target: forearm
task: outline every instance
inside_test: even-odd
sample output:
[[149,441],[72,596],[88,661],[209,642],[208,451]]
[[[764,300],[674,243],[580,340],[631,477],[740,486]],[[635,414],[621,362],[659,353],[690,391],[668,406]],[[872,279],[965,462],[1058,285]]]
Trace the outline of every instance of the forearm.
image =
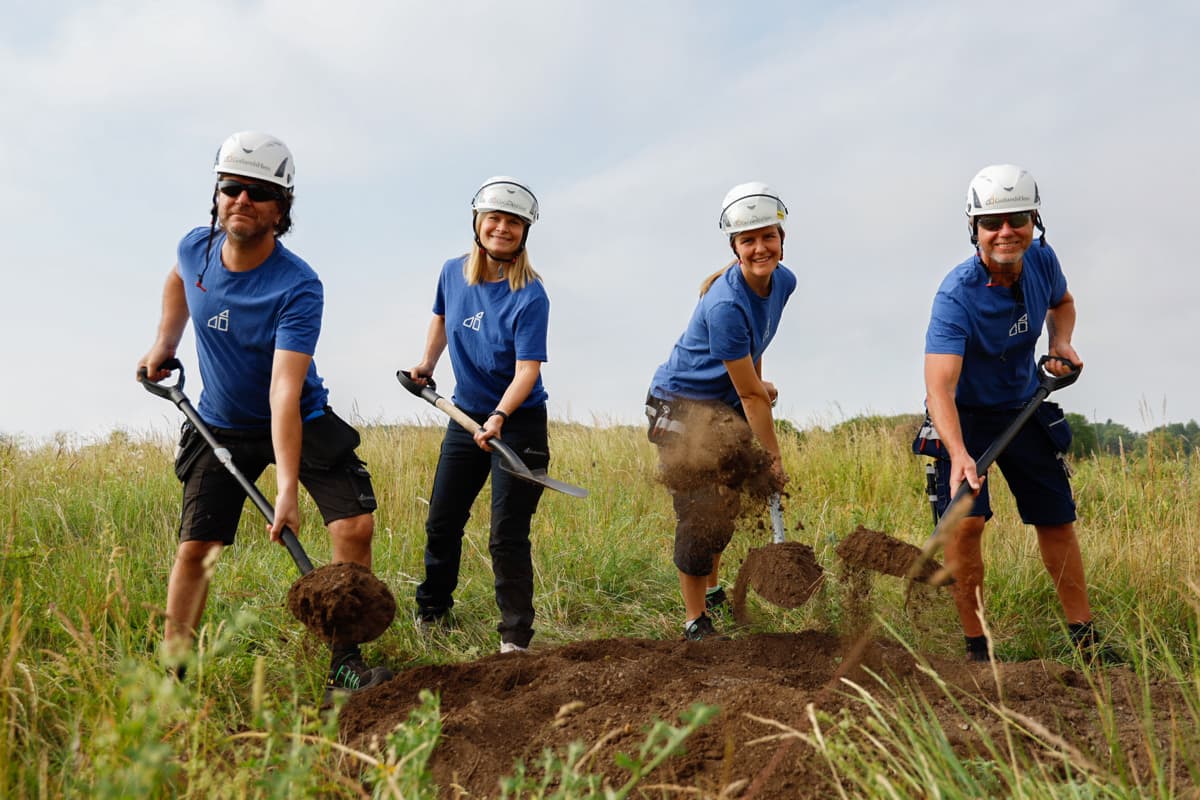
[[532,361],[518,361],[513,379],[505,391],[496,408],[510,415],[522,405],[529,396],[535,386],[540,373],[540,362]]
[[1047,329],[1049,340],[1049,347],[1051,351],[1070,346],[1076,322],[1076,308],[1073,298],[1068,295],[1059,305],[1049,309],[1046,319]]
[[272,442],[276,463],[277,492],[282,495],[298,492],[300,456],[302,445],[302,423],[299,404],[299,393],[290,391],[283,387],[278,387],[273,383],[270,397]]
[[189,319],[189,315],[183,283],[176,269],[172,268],[167,277],[163,290],[161,314],[156,336],[156,347],[174,356]]
[[445,325],[445,317],[435,315],[428,326],[426,339],[420,363],[425,375],[431,375],[433,370],[445,349],[448,343]]
[[752,432],[765,450],[777,461],[781,458],[781,452],[775,430],[772,410],[769,398],[764,390],[761,395],[757,394],[741,397],[743,409]]

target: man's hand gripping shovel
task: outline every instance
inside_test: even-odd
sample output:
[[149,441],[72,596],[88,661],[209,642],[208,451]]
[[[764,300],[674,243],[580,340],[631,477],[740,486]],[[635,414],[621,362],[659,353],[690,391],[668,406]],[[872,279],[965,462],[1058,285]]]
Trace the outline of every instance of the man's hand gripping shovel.
[[[575,497],[584,498],[589,494],[586,489],[549,477],[544,470],[531,470],[510,447],[498,438],[492,438],[487,442],[500,455],[502,468],[521,479]],[[432,378],[428,378],[426,384],[417,383],[407,371],[398,370],[396,376],[401,385],[411,393],[425,400],[447,414],[467,431],[473,433],[481,429],[479,423],[448,400],[436,392],[436,385]]]

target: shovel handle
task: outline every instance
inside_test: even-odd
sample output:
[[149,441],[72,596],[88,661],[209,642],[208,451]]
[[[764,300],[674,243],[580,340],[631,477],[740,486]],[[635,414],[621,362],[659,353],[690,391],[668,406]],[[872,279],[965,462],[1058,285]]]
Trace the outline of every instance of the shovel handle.
[[[1039,375],[1039,382],[1041,386],[1047,389],[1047,393],[1069,386],[1077,380],[1083,367],[1065,358],[1051,355],[1044,355],[1038,361],[1037,368]],[[1052,374],[1045,370],[1045,365],[1052,360],[1066,365],[1071,369],[1068,373],[1060,376]]]
[[177,382],[173,385],[150,381],[146,366],[139,367],[137,374],[138,380],[148,392],[160,397],[171,400],[178,404],[177,396],[181,398],[185,380],[185,375],[182,363],[177,358],[173,357],[165,360],[159,365],[159,369],[178,372]]

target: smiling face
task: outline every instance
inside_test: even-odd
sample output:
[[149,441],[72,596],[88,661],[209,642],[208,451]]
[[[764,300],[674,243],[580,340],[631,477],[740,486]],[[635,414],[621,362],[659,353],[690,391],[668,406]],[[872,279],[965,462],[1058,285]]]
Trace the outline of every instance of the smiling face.
[[747,281],[757,288],[768,286],[771,275],[781,260],[783,248],[782,232],[779,226],[772,225],[765,227],[739,232],[732,237],[733,247]]
[[490,256],[497,258],[506,259],[514,256],[520,248],[526,224],[522,218],[505,212],[491,210],[481,213],[477,222],[478,235],[483,247]]
[[[980,256],[987,267],[1009,267],[1021,264],[1024,253],[1032,243],[1034,225],[1030,212],[981,216],[975,219]],[[1013,222],[1023,223],[1013,228]]]
[[[282,217],[279,198],[279,186],[247,177],[221,174],[218,181],[217,204],[218,220],[230,239],[239,242],[250,242],[266,236],[273,237],[277,225]],[[251,199],[250,193],[245,187],[260,186],[269,191],[270,197],[259,201]]]

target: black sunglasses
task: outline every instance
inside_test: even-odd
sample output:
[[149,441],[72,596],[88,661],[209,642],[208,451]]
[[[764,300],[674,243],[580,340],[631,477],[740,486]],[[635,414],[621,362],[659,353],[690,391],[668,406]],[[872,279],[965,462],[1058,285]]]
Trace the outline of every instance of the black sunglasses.
[[243,192],[247,193],[250,200],[254,202],[265,202],[273,200],[282,200],[282,194],[277,188],[260,184],[252,184],[228,179],[218,181],[217,188],[223,194],[232,198],[240,197]]
[[1032,221],[1032,213],[1028,211],[1022,211],[1009,214],[985,215],[977,217],[978,225],[988,231],[999,231],[1007,219],[1010,228],[1017,229],[1026,226]]

